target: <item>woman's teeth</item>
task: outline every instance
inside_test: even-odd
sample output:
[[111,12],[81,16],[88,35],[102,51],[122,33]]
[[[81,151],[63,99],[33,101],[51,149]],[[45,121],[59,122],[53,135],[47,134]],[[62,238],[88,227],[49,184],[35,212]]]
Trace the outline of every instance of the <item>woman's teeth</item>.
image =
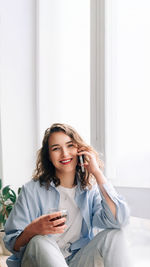
[[63,163],[63,164],[71,162],[71,159],[67,160],[64,160],[60,162]]

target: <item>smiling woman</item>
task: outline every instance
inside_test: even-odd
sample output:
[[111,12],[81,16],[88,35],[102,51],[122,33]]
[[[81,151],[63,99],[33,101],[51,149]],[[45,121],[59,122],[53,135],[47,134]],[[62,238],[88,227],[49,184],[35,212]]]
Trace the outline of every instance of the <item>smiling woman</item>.
[[[101,266],[102,258],[106,267],[121,267],[130,266],[130,262],[127,248],[123,233],[121,228],[128,223],[129,213],[127,205],[123,199],[107,181],[101,170],[102,164],[97,152],[92,147],[85,143],[78,133],[69,125],[57,123],[48,128],[45,132],[41,148],[38,153],[37,164],[32,180],[23,186],[17,202],[8,219],[5,226],[5,234],[4,240],[6,247],[14,254],[7,261],[8,266],[25,267],[33,266],[40,267],[58,266],[67,267],[84,267],[88,266],[93,267]],[[81,167],[77,159],[83,155],[84,160]],[[94,228],[102,230],[94,237]],[[65,210],[68,217],[67,222],[61,210]]]
[[[98,154],[91,146],[87,145],[78,133],[71,126],[64,124],[57,123],[53,125],[45,131],[42,147],[38,152],[37,165],[33,177],[36,181],[39,179],[41,184],[46,183],[48,188],[52,180],[56,186],[60,184],[60,176],[63,180],[61,173],[62,172],[64,178],[64,172],[65,170],[65,175],[69,174],[69,180],[72,180],[73,183],[76,184],[76,179],[73,179],[76,173],[80,178],[82,187],[85,188],[87,185],[90,186],[89,179],[91,178],[91,174],[85,169],[85,172],[83,173],[80,166],[77,163],[78,159],[77,154],[77,150],[82,148],[93,152],[98,162],[99,167],[103,168],[103,162],[99,158]],[[70,164],[68,160],[71,160]],[[71,173],[72,170],[72,175]],[[68,185],[71,186],[73,185]]]

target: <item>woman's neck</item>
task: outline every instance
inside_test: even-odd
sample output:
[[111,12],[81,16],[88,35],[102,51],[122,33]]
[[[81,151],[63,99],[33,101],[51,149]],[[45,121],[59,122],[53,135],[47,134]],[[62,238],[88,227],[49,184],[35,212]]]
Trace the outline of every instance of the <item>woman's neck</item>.
[[58,173],[57,171],[56,175],[60,180],[60,185],[64,187],[70,188],[74,187],[75,175],[75,173]]

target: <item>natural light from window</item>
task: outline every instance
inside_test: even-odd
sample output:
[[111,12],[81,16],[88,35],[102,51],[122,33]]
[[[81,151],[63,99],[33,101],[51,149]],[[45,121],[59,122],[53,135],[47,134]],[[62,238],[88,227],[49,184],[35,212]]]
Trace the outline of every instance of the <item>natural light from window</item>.
[[114,0],[112,1],[106,1],[106,122],[107,136],[106,157],[108,169],[107,170],[107,176],[111,178],[114,184],[119,186],[150,187],[150,125],[149,121],[150,109],[150,36],[150,1],[146,0],[125,0]]

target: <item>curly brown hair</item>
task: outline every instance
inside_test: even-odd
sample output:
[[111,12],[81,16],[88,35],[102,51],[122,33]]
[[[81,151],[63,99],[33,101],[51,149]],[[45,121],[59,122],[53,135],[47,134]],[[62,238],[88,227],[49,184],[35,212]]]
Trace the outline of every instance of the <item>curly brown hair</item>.
[[[36,168],[33,174],[33,178],[35,181],[39,180],[40,182],[40,186],[45,185],[48,190],[49,187],[51,182],[55,183],[56,188],[59,184],[60,186],[60,181],[59,177],[56,177],[55,172],[55,168],[51,161],[49,159],[49,150],[48,141],[51,134],[55,132],[62,132],[69,136],[72,140],[78,147],[79,148],[84,147],[84,150],[91,151],[96,155],[96,158],[100,168],[103,168],[103,163],[99,158],[99,156],[97,152],[93,147],[86,144],[85,142],[77,132],[74,128],[66,124],[57,123],[53,123],[50,128],[46,129],[42,143],[42,147],[39,149],[37,158],[36,167]],[[90,174],[85,168],[85,172],[82,172],[81,169],[80,165],[77,164],[76,169],[76,173],[74,183],[75,186],[77,183],[77,179],[79,179],[81,184],[81,188],[84,190],[86,186],[91,187],[91,178],[93,178],[92,174]]]

